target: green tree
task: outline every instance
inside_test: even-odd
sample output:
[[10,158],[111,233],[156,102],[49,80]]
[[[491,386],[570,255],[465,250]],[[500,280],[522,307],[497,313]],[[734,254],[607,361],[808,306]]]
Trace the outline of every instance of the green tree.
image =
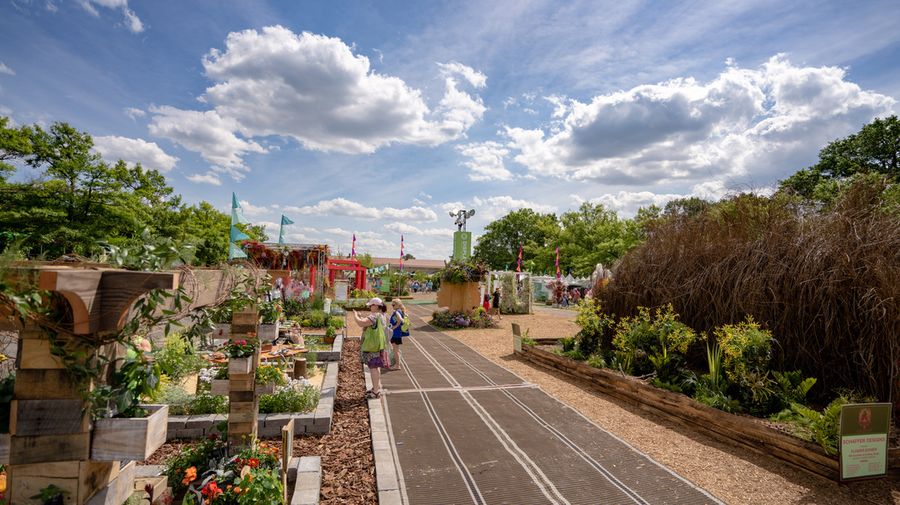
[[859,175],[879,174],[892,183],[900,183],[900,121],[896,115],[885,118],[879,118],[866,125],[857,133],[830,143],[819,152],[819,161],[814,165],[798,172],[780,182],[780,190],[790,191],[808,199],[820,200],[832,198],[841,185],[834,183]]
[[[555,214],[540,214],[528,208],[513,211],[487,225],[483,234],[477,239],[474,251],[475,258],[486,263],[491,269],[498,270],[515,269],[519,247],[523,246],[523,263],[533,271],[546,271],[548,262],[546,250],[559,234],[559,225]],[[549,259],[551,265],[554,259]]]
[[620,219],[614,211],[606,209],[603,205],[586,202],[581,205],[578,210],[564,213],[560,218],[562,230],[558,242],[560,249],[560,265],[564,272],[569,268],[576,277],[587,277],[593,270],[598,262],[608,266],[612,264],[628,250],[641,241],[640,229],[626,220]]

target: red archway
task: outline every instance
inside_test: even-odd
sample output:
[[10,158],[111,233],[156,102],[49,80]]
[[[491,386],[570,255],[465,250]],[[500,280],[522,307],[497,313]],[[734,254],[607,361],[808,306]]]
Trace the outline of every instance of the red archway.
[[334,285],[335,274],[339,271],[352,271],[356,273],[355,279],[355,289],[363,290],[366,289],[367,271],[366,267],[362,266],[357,259],[344,259],[328,258],[327,265],[330,285]]

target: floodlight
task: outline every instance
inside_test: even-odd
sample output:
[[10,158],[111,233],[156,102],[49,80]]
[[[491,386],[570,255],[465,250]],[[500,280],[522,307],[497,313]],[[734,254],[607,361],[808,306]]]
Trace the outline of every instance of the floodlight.
[[467,218],[470,218],[474,216],[475,215],[475,211],[476,210],[472,209],[467,212]]

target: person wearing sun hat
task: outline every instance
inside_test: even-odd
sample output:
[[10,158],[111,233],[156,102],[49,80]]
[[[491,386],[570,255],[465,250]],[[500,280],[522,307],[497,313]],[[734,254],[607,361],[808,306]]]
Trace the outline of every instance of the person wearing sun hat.
[[366,398],[379,398],[381,394],[380,369],[389,365],[383,361],[383,352],[386,347],[385,329],[386,325],[384,320],[383,311],[384,303],[379,297],[373,297],[365,304],[371,313],[365,317],[361,317],[354,309],[353,314],[357,322],[363,329],[363,333],[361,345],[361,361],[369,367],[373,388],[366,392]]

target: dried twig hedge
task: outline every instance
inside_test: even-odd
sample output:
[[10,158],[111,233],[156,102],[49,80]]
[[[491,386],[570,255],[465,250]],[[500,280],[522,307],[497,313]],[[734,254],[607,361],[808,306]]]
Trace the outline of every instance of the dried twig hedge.
[[819,380],[814,392],[823,400],[831,396],[836,388],[852,389],[887,401],[891,383],[897,380],[900,355],[900,211],[882,202],[883,188],[869,183],[857,183],[851,187],[831,210],[817,211],[784,197],[765,198],[741,194],[695,216],[673,216],[654,227],[645,243],[626,254],[616,269],[613,282],[597,292],[606,310],[620,316],[634,314],[639,306],[654,307],[671,302],[686,324],[707,332],[719,325],[738,322],[749,314],[769,328],[778,342],[773,366],[784,369],[800,369]]

